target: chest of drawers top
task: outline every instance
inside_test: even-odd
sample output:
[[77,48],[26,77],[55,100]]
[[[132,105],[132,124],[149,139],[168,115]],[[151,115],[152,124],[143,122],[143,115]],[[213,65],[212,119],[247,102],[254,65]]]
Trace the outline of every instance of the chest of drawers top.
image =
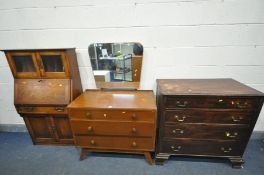
[[159,92],[163,95],[202,95],[211,96],[209,95],[218,96],[264,96],[264,94],[263,93],[243,84],[233,79],[157,79],[157,84]]
[[141,90],[135,91],[110,91],[92,90],[88,90],[81,95],[71,103],[68,107],[68,109],[76,109],[74,108],[83,109],[105,109],[112,110],[110,109],[117,110],[115,109],[128,110],[156,110],[155,98],[153,92],[151,91],[139,91]]

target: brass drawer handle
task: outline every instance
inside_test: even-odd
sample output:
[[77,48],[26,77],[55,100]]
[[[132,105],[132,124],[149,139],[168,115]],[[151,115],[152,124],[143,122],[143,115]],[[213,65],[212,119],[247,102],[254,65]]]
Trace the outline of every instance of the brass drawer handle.
[[87,119],[91,118],[91,114],[92,113],[88,112],[85,114],[86,118],[89,118]]
[[64,112],[64,107],[55,107],[55,110],[58,112]]
[[238,135],[237,131],[236,133],[235,131],[232,136],[231,132],[226,131],[225,133],[226,137],[232,138],[236,138]]
[[132,128],[132,133],[136,133],[137,131],[135,127]]
[[103,114],[104,118],[107,118],[107,114],[105,113]]
[[238,122],[244,119],[242,118],[244,117],[239,117],[235,118],[235,116],[232,116],[233,123],[234,122]]
[[232,148],[230,147],[227,148],[221,147],[221,149],[224,153],[228,153],[232,151]]
[[181,151],[179,150],[183,147],[179,146],[174,147],[176,146],[171,146],[171,149],[176,152]]
[[174,118],[179,122],[183,122],[185,120],[186,116],[182,116],[181,118],[177,115],[175,115]]
[[175,129],[171,131],[175,134],[179,133],[177,134],[184,134],[184,130],[180,129]]
[[237,108],[247,108],[248,107],[248,103],[246,102],[245,101],[244,105],[242,105],[238,102],[235,104],[237,104]]
[[179,107],[185,107],[189,104],[188,103],[187,101],[182,102],[180,101],[176,101],[176,105]]
[[92,140],[89,142],[93,145],[95,145],[95,142],[96,141]]
[[87,128],[89,132],[93,131],[93,127],[91,126],[90,126]]
[[134,120],[137,118],[136,114],[132,114],[131,118]]
[[137,145],[138,144],[134,141],[132,144],[132,147],[136,147]]

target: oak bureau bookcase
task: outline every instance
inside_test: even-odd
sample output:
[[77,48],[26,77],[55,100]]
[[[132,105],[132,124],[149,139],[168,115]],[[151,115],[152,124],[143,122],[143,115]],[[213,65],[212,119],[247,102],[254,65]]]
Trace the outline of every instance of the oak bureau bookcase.
[[152,164],[151,152],[154,152],[156,132],[156,105],[154,95],[152,91],[145,90],[138,90],[141,71],[143,47],[137,43],[96,43],[89,46],[89,52],[96,84],[99,89],[95,90],[88,90],[68,105],[70,120],[74,136],[75,145],[81,148],[80,160],[84,159],[87,152],[113,152],[126,153],[143,154],[149,164]]
[[157,83],[158,124],[158,139],[156,147],[156,164],[161,164],[172,155],[195,156],[216,157],[227,158],[231,161],[233,168],[241,168],[244,162],[242,158],[244,152],[262,107],[264,99],[264,94],[254,89],[232,79],[159,79]]
[[4,50],[6,56],[14,78],[14,103],[17,111],[24,120],[27,128],[34,144],[68,145],[73,145],[73,137],[66,109],[66,106],[74,99],[82,93],[82,89],[76,56],[75,49],[71,48],[69,49],[43,49],[21,50]]

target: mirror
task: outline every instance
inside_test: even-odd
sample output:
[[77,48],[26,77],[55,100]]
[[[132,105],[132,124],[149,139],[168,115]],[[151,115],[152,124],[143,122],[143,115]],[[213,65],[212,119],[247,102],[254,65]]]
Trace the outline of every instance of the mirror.
[[142,63],[143,55],[143,46],[139,43],[135,43],[129,42],[127,43],[97,43],[91,44],[88,48],[89,55],[97,88],[105,88],[138,89],[139,87],[141,72]]

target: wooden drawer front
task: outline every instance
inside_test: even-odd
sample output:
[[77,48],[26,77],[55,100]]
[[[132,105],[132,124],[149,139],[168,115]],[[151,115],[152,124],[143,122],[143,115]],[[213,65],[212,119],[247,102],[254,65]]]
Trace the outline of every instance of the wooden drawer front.
[[171,138],[185,138],[214,139],[235,140],[243,139],[244,138],[248,138],[250,133],[249,130],[249,125],[225,125],[195,124],[177,124],[173,125],[165,125],[164,130],[164,137]]
[[221,156],[241,156],[244,149],[244,146],[239,143],[240,142],[230,141],[212,141],[184,139],[176,139],[172,140],[166,140],[162,141],[161,148],[161,152],[169,153],[174,154],[196,155],[202,155]]
[[221,108],[242,109],[255,109],[259,105],[257,100],[255,98],[245,97],[246,98],[238,97],[208,97],[204,96],[198,97],[197,96],[193,97],[186,97],[172,96],[168,96],[164,98],[164,103],[166,108]]
[[184,109],[180,109],[178,110],[173,110],[165,111],[165,115],[164,113],[166,123],[216,123],[237,124],[248,124],[255,120],[256,116],[254,113],[242,112],[235,112],[215,111],[211,110],[211,111],[200,110]]
[[83,110],[74,110],[70,109],[69,112],[70,118],[75,119],[97,120],[109,120],[128,121],[145,121],[154,122],[155,120],[156,111],[132,111],[112,110],[101,111]]
[[51,107],[38,107],[32,106],[29,106],[25,107],[17,107],[18,113],[23,114],[67,114],[67,112],[63,106]]
[[89,148],[102,149],[110,149],[129,150],[144,150],[153,151],[154,149],[154,139],[150,138],[142,138],[122,137],[112,137],[94,136],[76,136],[75,139],[75,145],[77,146]]
[[137,136],[150,137],[154,136],[155,128],[154,130],[154,125],[153,123],[143,122],[123,122],[103,121],[87,121],[71,120],[71,124],[73,131],[75,135],[106,135],[133,136]]

